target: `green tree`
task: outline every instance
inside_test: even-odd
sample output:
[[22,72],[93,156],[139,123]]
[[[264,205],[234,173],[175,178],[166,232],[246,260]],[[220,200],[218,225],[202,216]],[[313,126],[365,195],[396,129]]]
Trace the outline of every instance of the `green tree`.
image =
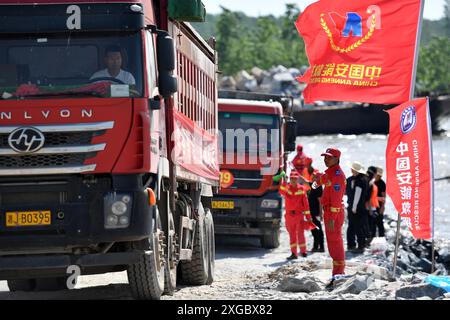
[[220,69],[228,75],[230,71],[230,65],[231,57],[235,48],[233,47],[235,44],[235,39],[239,37],[238,26],[238,14],[227,9],[221,6],[222,12],[218,17],[217,24],[217,37],[216,48],[218,52],[219,63]]
[[276,22],[275,18],[271,16],[265,16],[257,18],[257,26],[254,37],[255,49],[254,55],[255,59],[255,65],[264,69],[268,69],[274,65],[282,63],[280,57],[283,57],[284,53],[281,38],[281,31]]
[[431,40],[427,46],[422,46],[420,50],[416,84],[418,93],[434,95],[449,93],[450,89],[450,40],[448,37],[436,37]]
[[296,21],[301,12],[300,8],[295,4],[286,4],[286,9],[284,15],[280,17],[281,25],[281,34],[283,46],[284,57],[281,63],[288,67],[299,67],[303,65],[307,65],[308,63],[305,51],[303,39],[300,36],[295,26]]
[[446,0],[444,7],[444,25],[447,37],[450,37],[450,0]]
[[218,52],[219,64],[220,70],[226,75],[231,75],[241,70],[245,69],[249,70],[255,65],[254,48],[254,44],[249,30],[244,27],[240,22],[247,17],[243,13],[234,12],[222,7],[223,12],[218,17],[216,26],[217,32],[217,43],[216,47]]

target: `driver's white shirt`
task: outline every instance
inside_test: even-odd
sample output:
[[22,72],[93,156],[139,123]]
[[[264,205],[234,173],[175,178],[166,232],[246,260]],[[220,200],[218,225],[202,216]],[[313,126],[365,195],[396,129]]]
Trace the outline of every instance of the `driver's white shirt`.
[[112,77],[109,73],[107,69],[105,69],[97,72],[92,75],[90,79],[91,80],[98,78],[114,78],[122,81],[124,84],[135,85],[136,81],[132,74],[128,72],[121,69],[119,73],[116,77]]

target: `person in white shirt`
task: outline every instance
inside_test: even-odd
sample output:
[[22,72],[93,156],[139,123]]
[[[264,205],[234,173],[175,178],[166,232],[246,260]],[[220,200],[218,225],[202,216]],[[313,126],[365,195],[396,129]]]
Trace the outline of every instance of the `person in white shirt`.
[[91,76],[90,80],[109,78],[114,78],[121,81],[125,84],[131,85],[135,85],[136,83],[134,76],[129,72],[125,71],[121,69],[122,65],[122,55],[121,50],[119,46],[111,46],[106,49],[104,61],[105,61],[106,69],[98,71]]

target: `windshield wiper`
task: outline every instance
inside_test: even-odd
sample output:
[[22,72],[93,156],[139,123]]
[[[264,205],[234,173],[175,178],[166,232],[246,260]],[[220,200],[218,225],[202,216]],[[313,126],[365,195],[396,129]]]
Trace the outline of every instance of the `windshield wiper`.
[[84,96],[99,97],[103,97],[103,95],[96,91],[92,90],[90,91],[75,91],[55,92],[44,92],[28,94],[25,94],[17,96],[13,96],[12,98],[21,99],[19,98],[34,97],[49,97],[70,96]]

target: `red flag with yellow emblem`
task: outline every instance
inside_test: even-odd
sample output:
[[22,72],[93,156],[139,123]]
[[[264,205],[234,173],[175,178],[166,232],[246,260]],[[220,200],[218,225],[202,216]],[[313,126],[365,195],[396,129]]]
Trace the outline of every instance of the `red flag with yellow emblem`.
[[413,81],[417,47],[419,40],[419,24],[423,7],[422,0],[321,0],[307,7],[297,20],[296,27],[305,41],[306,51],[311,67],[298,80],[308,84],[303,93],[306,103],[321,100],[363,102],[386,104],[401,103],[410,99],[413,91],[411,85]]

